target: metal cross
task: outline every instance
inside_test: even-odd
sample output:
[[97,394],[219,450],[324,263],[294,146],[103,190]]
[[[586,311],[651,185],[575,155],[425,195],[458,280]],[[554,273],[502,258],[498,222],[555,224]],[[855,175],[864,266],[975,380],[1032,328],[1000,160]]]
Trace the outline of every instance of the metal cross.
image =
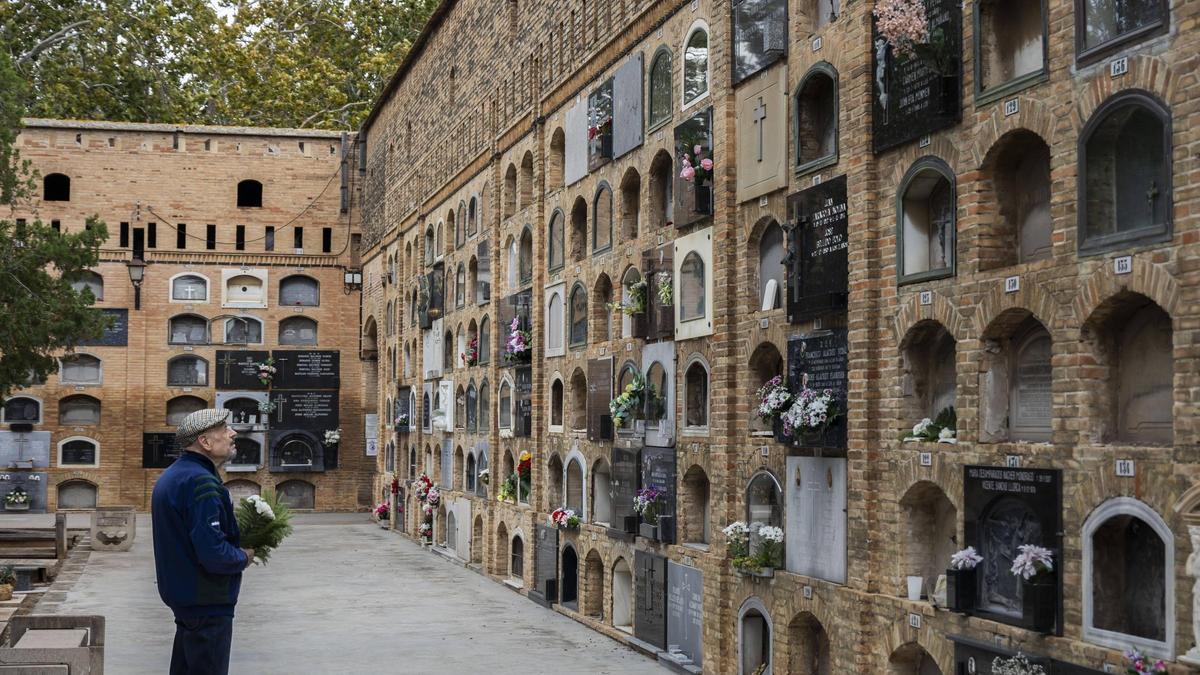
[[1153,219],[1154,210],[1154,206],[1159,194],[1156,181],[1152,181],[1149,188],[1146,193],[1146,197],[1151,216]]
[[218,359],[218,364],[224,366],[224,384],[231,384],[230,375],[230,366],[236,363],[235,359],[233,358],[231,354],[227,353],[222,359]]
[[767,110],[762,97],[760,95],[756,106],[753,110],[753,123],[757,126],[758,136],[758,154],[757,161],[763,161],[763,151],[764,141],[763,126],[762,122],[767,118]]
[[284,409],[284,402],[285,398],[283,394],[279,393],[274,398],[277,409],[277,420],[281,425],[284,421],[283,417]]

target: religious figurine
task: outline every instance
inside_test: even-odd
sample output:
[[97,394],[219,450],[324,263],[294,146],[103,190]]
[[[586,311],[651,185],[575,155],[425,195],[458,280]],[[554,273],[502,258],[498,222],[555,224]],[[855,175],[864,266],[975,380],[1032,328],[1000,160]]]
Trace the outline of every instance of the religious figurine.
[[1186,571],[1194,580],[1192,598],[1192,619],[1193,647],[1187,652],[1186,657],[1193,662],[1200,661],[1200,526],[1194,525],[1189,525],[1188,530],[1191,542],[1192,551],[1186,562]]

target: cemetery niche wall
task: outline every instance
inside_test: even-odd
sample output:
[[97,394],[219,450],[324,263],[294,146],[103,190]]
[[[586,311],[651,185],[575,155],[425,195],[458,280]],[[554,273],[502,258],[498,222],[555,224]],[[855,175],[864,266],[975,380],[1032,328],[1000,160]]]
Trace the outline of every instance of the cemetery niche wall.
[[703,638],[704,594],[703,571],[668,560],[667,567],[667,636],[668,652],[659,658],[679,666],[693,666],[698,669],[703,666]]
[[846,310],[848,299],[848,221],[847,177],[843,175],[790,195],[788,199],[789,223],[788,253],[784,263],[788,273],[787,294],[788,321],[794,324],[826,314]]
[[786,566],[788,571],[837,583],[845,583],[847,559],[847,460],[841,458],[787,457],[786,496]]
[[338,467],[339,444],[324,444],[325,432],[340,429],[340,352],[333,350],[273,350],[271,356],[277,370],[270,382],[270,404],[273,408],[267,420],[271,430],[267,439],[270,450],[269,469],[273,472],[321,472]]
[[1032,544],[1046,548],[1052,552],[1056,570],[1053,575],[1056,625],[1054,632],[1061,635],[1063,618],[1061,566],[1062,554],[1062,486],[1061,469],[1011,468],[968,465],[964,467],[964,521],[965,545],[974,547],[983,560],[976,569],[976,594],[973,614],[1003,623],[1029,628],[1033,627],[1033,602],[1026,595],[1031,590],[1009,570],[1021,544]]
[[931,39],[929,44],[915,55],[904,58],[897,57],[885,38],[879,35],[874,20],[872,24],[872,116],[874,153],[879,153],[933,132],[958,124],[961,120],[962,65],[960,55],[962,51],[962,11],[959,3],[952,0],[927,0],[926,9]]
[[663,556],[638,549],[635,553],[635,578],[634,582],[636,601],[634,621],[634,634],[636,638],[660,649],[667,649],[667,559]]
[[812,427],[797,427],[788,432],[780,418],[774,421],[775,439],[796,448],[821,448],[845,450],[847,440],[847,407],[848,333],[846,329],[840,328],[789,338],[787,360],[787,386],[794,397],[805,395],[807,389],[810,397],[830,396],[825,422]]

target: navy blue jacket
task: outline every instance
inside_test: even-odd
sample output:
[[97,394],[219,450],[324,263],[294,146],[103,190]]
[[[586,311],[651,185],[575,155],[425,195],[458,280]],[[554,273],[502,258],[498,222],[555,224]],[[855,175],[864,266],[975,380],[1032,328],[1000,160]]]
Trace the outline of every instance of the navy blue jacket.
[[159,594],[164,603],[172,609],[177,617],[233,616],[247,557],[240,547],[240,535],[231,500],[211,460],[197,453],[185,452],[165,470],[156,483],[152,497],[152,518],[154,551]]

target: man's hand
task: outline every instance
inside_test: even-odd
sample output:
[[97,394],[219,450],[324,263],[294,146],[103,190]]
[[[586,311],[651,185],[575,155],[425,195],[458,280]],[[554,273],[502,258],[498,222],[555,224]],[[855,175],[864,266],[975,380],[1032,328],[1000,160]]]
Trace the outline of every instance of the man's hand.
[[247,557],[246,566],[247,568],[253,564],[255,553],[254,549],[241,548],[241,550],[245,553]]

